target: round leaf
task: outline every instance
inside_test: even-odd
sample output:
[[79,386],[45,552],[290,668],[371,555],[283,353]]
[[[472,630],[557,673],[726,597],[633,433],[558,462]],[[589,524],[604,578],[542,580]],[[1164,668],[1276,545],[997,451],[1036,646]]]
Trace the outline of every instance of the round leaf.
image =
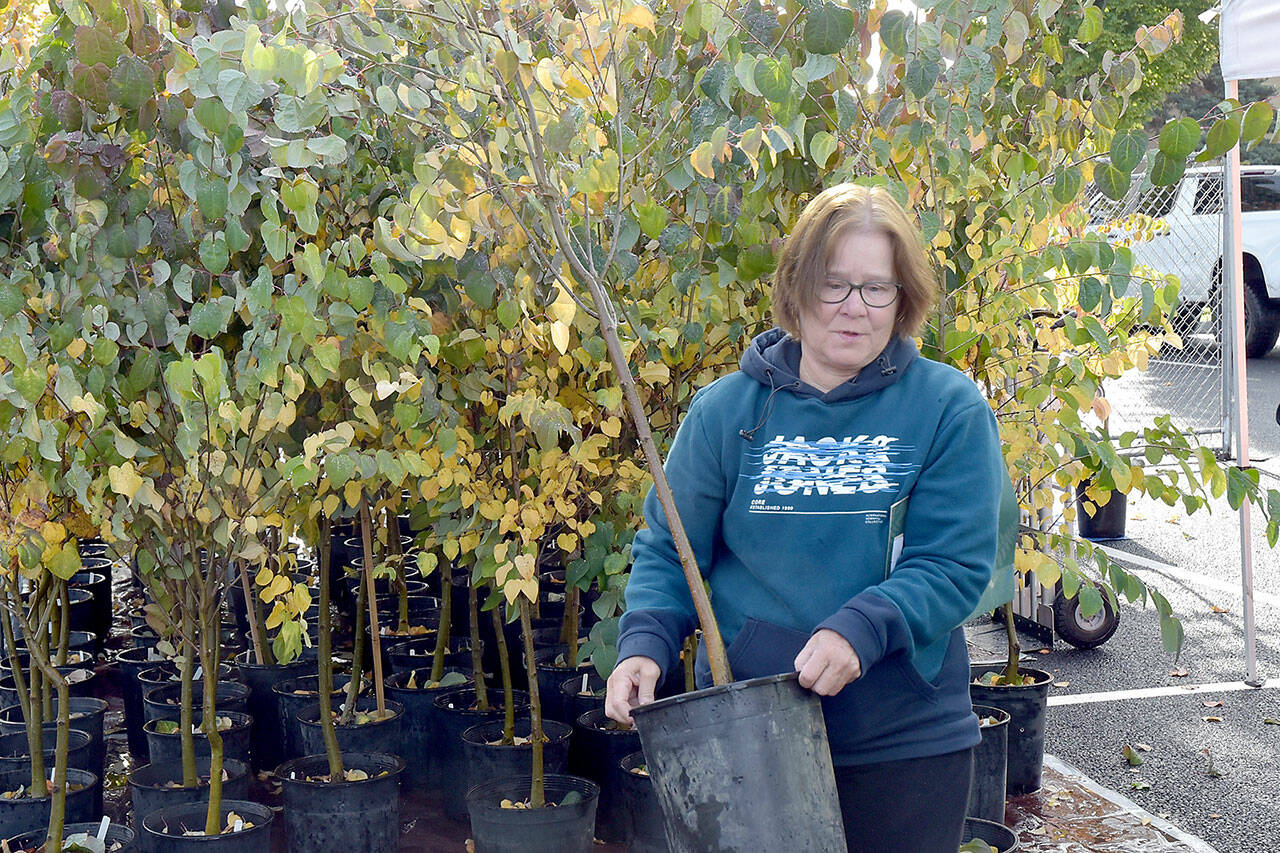
[[228,204],[228,194],[226,182],[215,176],[210,176],[201,181],[197,189],[197,206],[207,222],[219,219],[225,215]]
[[1111,165],[1124,172],[1131,173],[1141,161],[1148,145],[1148,141],[1145,133],[1139,130],[1129,130],[1117,133],[1113,138],[1110,153]]
[[1199,124],[1193,119],[1189,117],[1183,117],[1167,123],[1160,133],[1158,143],[1159,150],[1171,158],[1185,160],[1195,149],[1199,143],[1201,135]]
[[756,63],[753,76],[753,80],[763,96],[773,103],[782,103],[790,93],[792,83],[790,63],[787,59],[777,60],[767,57],[759,57]]
[[1100,163],[1095,170],[1094,179],[1097,186],[1108,198],[1118,201],[1124,198],[1130,186],[1131,178],[1130,173],[1121,170],[1109,163]]
[[881,41],[890,51],[898,56],[906,56],[908,52],[907,30],[911,23],[906,14],[900,11],[895,10],[887,13],[881,18],[880,33]]
[[1171,186],[1177,183],[1182,177],[1185,171],[1186,162],[1185,157],[1177,157],[1171,156],[1162,151],[1157,151],[1153,159],[1149,176],[1152,183],[1157,186]]
[[202,264],[209,272],[215,275],[222,273],[227,267],[229,263],[229,254],[225,238],[222,232],[217,232],[216,234],[208,236],[200,243],[199,253]]
[[1276,112],[1265,100],[1251,104],[1245,113],[1242,121],[1241,138],[1242,143],[1251,146],[1261,141],[1270,129]]
[[1239,140],[1240,134],[1240,126],[1238,118],[1232,116],[1218,119],[1210,128],[1207,135],[1205,148],[1196,159],[1202,162],[1221,157],[1231,150]]
[[855,18],[852,10],[827,2],[822,2],[811,7],[807,14],[803,34],[805,49],[813,54],[835,54],[840,52],[847,43],[855,25]]

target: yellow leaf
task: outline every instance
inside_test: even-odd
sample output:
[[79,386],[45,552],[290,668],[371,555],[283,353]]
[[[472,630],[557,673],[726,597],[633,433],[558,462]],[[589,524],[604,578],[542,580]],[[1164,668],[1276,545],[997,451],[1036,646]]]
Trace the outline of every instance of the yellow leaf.
[[522,554],[515,556],[514,565],[521,578],[527,580],[535,577],[536,567],[536,558],[530,554]]
[[362,486],[360,482],[356,480],[351,480],[344,485],[343,496],[348,506],[354,506],[358,505],[362,496]]
[[577,548],[578,538],[575,534],[569,533],[562,533],[557,538],[557,546],[567,553],[572,552]]
[[79,359],[87,347],[87,342],[82,338],[76,338],[67,345],[66,350],[67,354],[73,359]]
[[638,378],[650,385],[662,385],[670,382],[670,373],[669,369],[666,365],[659,362],[650,362],[641,367],[637,373]]
[[62,524],[52,521],[46,521],[41,526],[41,536],[46,546],[50,546],[58,544],[62,542],[66,536],[66,529]]
[[255,578],[255,583],[259,586],[267,586],[272,582],[274,575],[270,568],[264,566],[258,573]]
[[548,314],[554,319],[566,325],[571,325],[575,317],[577,307],[568,290],[564,285],[557,287],[557,294],[555,300],[547,308]]
[[115,492],[131,499],[142,485],[143,481],[136,471],[132,462],[128,461],[120,466],[109,466],[108,475],[111,487]]
[[272,581],[261,593],[261,597],[264,602],[269,602],[281,595],[286,593],[290,590],[291,585],[288,577],[282,575],[274,577]]
[[600,428],[603,433],[611,438],[615,438],[619,437],[621,430],[621,420],[615,416],[611,416],[600,424]]
[[452,561],[458,557],[460,550],[458,541],[451,539],[444,541],[442,547],[442,551],[446,558]]
[[549,91],[556,89],[559,81],[559,74],[554,62],[548,57],[543,57],[537,64],[535,71],[535,76],[539,84],[545,89]]
[[265,622],[266,629],[274,629],[284,622],[288,614],[282,602],[277,602]]
[[650,10],[642,5],[637,4],[629,9],[620,16],[619,21],[620,24],[630,24],[640,29],[646,29],[652,33],[655,32],[655,23],[653,14]]
[[590,88],[580,79],[572,73],[565,74],[564,83],[566,92],[570,97],[580,99],[589,98],[592,93]]
[[698,174],[714,181],[713,153],[710,141],[703,141],[690,156],[690,164]]
[[569,345],[569,330],[568,326],[557,320],[551,324],[550,330],[552,342],[558,351],[562,353],[566,353]]

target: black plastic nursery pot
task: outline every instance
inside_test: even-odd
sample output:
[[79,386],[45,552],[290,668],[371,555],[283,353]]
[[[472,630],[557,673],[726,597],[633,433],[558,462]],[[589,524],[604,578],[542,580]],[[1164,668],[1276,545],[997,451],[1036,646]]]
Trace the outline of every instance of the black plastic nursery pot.
[[[31,751],[25,731],[0,735],[0,770],[18,770],[31,767]],[[76,769],[92,771],[100,775],[101,769],[95,771],[92,767],[91,739],[87,732],[76,729],[69,729],[67,767]],[[56,726],[42,729],[42,753],[47,768],[53,768],[57,733]]]
[[827,853],[847,850],[827,736],[819,697],[799,686],[795,672],[735,682],[675,696],[633,709],[649,772],[662,809],[667,837],[673,851],[688,853],[716,849],[811,851]]
[[[501,800],[528,801],[531,782],[528,776],[491,780],[472,787],[465,796],[476,853],[591,853],[594,844],[593,831],[599,788],[593,781],[565,775],[546,775],[544,784],[546,801],[557,805],[534,809],[502,808]],[[570,793],[577,794],[576,803],[559,805]]]
[[[144,693],[143,702],[144,722],[161,719],[177,720],[180,714],[181,684],[176,682],[163,684],[152,688]],[[250,690],[245,684],[235,681],[218,681],[215,688],[215,706],[218,713],[225,711],[247,712],[248,699]],[[192,706],[195,714],[200,715],[203,704],[203,681],[198,681],[192,684]]]
[[[87,733],[90,739],[90,763],[84,768],[100,774],[105,762],[105,747],[104,724],[108,703],[104,700],[93,697],[70,697],[70,724],[72,729],[77,729]],[[15,705],[0,709],[0,734],[25,733],[26,729],[21,706]],[[56,721],[43,723],[46,732],[56,730]],[[53,699],[53,712],[57,713],[58,701],[56,695]]]
[[[58,671],[68,682],[71,696],[76,697],[93,695],[93,681],[96,675],[95,671],[91,668],[79,666],[55,667]],[[0,707],[6,707],[19,704],[18,691],[12,674],[0,678]]]
[[604,709],[606,681],[593,671],[586,674],[587,692],[582,691],[583,676],[579,675],[570,676],[560,683],[555,690],[561,696],[561,704],[571,721],[576,720],[584,714],[593,710]]
[[1011,853],[1019,849],[1018,835],[1001,823],[973,817],[966,817],[962,838],[962,844],[975,839],[984,841],[995,849],[996,853]]
[[329,774],[327,756],[316,755],[285,761],[275,772],[283,790],[285,831],[289,850],[298,853],[327,850],[375,853],[395,853],[399,848],[399,784],[406,764],[400,757],[381,753],[342,753],[345,770],[363,770],[369,778],[358,781],[308,781]]
[[[200,781],[194,788],[172,787],[172,783],[181,783],[183,774],[181,760],[147,764],[136,768],[128,774],[128,784],[134,811],[135,826],[147,815],[172,806],[195,803],[207,803],[209,794],[209,770],[210,760],[207,756],[196,759],[196,770]],[[242,800],[248,797],[250,780],[248,767],[244,762],[233,759],[223,759],[223,799]]]
[[665,853],[669,850],[666,839],[662,813],[652,781],[647,771],[643,751],[638,751],[623,758],[619,764],[620,774],[616,781],[616,796],[622,812],[628,819],[627,833],[628,853]]
[[[46,795],[39,798],[21,797],[11,799],[0,796],[0,838],[6,838],[47,826],[52,798]],[[102,811],[95,806],[101,796],[99,776],[89,771],[69,769],[66,775],[71,787],[66,796],[66,821],[71,822],[90,821]],[[12,791],[30,784],[30,771],[26,769],[0,771],[0,793]]]
[[1007,742],[1007,795],[1014,796],[1032,793],[1040,788],[1043,764],[1048,694],[1053,678],[1048,672],[1021,666],[1018,672],[1033,679],[1033,683],[1021,685],[983,685],[976,682],[987,672],[1002,672],[1006,666],[1004,662],[971,663],[970,695],[973,704],[999,708],[1010,715]]
[[[495,720],[472,726],[462,733],[464,763],[463,790],[485,781],[512,776],[530,776],[532,772],[532,747],[530,743],[504,745],[500,743],[503,734],[504,720]],[[543,746],[544,773],[564,774],[567,768],[570,738],[572,734],[571,726],[552,720],[544,720],[543,727],[547,741]],[[529,738],[531,730],[531,720],[525,716],[515,721],[514,733],[517,738]]]
[[[107,827],[103,840],[109,853],[132,853],[137,850],[136,835],[133,829],[124,824],[110,823]],[[39,850],[46,842],[47,828],[40,828],[5,840],[12,853],[22,853]],[[97,838],[101,828],[101,822],[89,822],[64,824],[63,837],[64,842],[74,836],[82,834]]]
[[1076,486],[1078,532],[1081,537],[1094,541],[1105,541],[1125,538],[1127,504],[1127,495],[1122,492],[1113,491],[1106,493],[1106,500],[1099,505],[1085,495],[1090,481],[1085,481]]
[[623,728],[605,716],[603,708],[596,708],[583,713],[573,722],[573,735],[570,747],[569,772],[573,775],[590,779],[600,785],[601,791],[597,808],[597,836],[606,842],[625,843],[628,827],[628,816],[622,811],[620,801],[616,795],[620,773],[619,764],[623,758],[641,748],[640,736],[635,729]]
[[143,817],[141,835],[147,849],[168,853],[211,850],[220,853],[259,853],[270,849],[271,823],[275,814],[269,807],[248,801],[223,799],[220,811],[221,825],[225,826],[229,813],[234,812],[248,824],[238,832],[230,832],[212,836],[196,835],[183,835],[188,830],[203,831],[208,806],[199,802],[169,807]]
[[256,769],[272,769],[285,758],[285,746],[281,736],[281,721],[279,715],[279,705],[272,689],[277,683],[302,676],[316,669],[313,662],[299,660],[286,664],[260,664],[252,662],[252,652],[246,652],[236,657],[236,665],[248,689],[246,710],[255,718],[252,730],[253,756]]
[[[430,670],[436,639],[434,635],[396,642],[386,648],[386,658],[392,673],[399,673],[425,667]],[[472,667],[470,644],[469,639],[464,637],[451,637],[448,650],[444,656],[444,668],[469,672]]]
[[139,682],[140,673],[155,666],[159,660],[159,655],[149,648],[132,648],[120,651],[115,658],[122,676],[122,695],[128,746],[130,753],[137,757],[145,758],[147,754],[146,739],[142,729],[143,724],[142,687]]
[[90,619],[88,630],[93,633],[96,639],[96,649],[100,651],[102,646],[110,632],[112,612],[110,568],[103,571],[87,570],[75,573],[68,581],[69,587],[89,589],[93,596],[90,608]]
[[1004,821],[1007,775],[1008,733],[1010,714],[996,707],[974,705],[974,711],[982,722],[981,731],[981,742],[974,748],[972,778],[966,815],[1000,823]]
[[[387,697],[400,703],[406,709],[402,726],[402,739],[396,754],[405,759],[407,766],[404,776],[404,784],[411,789],[436,788],[440,787],[437,723],[438,712],[434,704],[436,698],[448,692],[467,689],[466,685],[430,686],[431,668],[395,672],[386,678],[384,686]],[[407,686],[412,678],[414,687]],[[445,670],[446,674],[458,670]]]
[[[276,714],[279,724],[284,756],[288,758],[303,756],[300,724],[297,718],[299,712],[309,707],[318,705],[318,676],[310,675],[280,681],[271,688],[277,704]],[[350,679],[350,675],[334,673],[334,690],[331,694],[331,704],[334,709],[344,701],[345,688]]]
[[[252,717],[246,713],[218,710],[217,716],[230,718],[233,726],[220,732],[223,742],[224,757],[239,760],[247,764],[251,762],[251,734]],[[147,738],[151,761],[155,763],[181,760],[181,738],[178,732],[164,733],[157,731],[156,726],[167,721],[153,720],[144,724],[144,732]],[[195,756],[200,757],[209,757],[210,749],[207,737],[199,731],[202,715],[197,711],[194,717],[194,725],[198,728],[194,738]]]
[[[466,772],[461,733],[474,725],[504,717],[503,691],[491,689],[486,693],[490,706],[488,711],[476,709],[476,693],[474,688],[464,688],[438,695],[434,701],[436,713],[435,750],[437,764],[442,782],[443,810],[446,817],[460,822],[467,819],[466,789],[461,785],[452,785],[450,780],[463,780]],[[521,691],[514,691],[515,714],[528,713],[528,694]]]
[[558,644],[547,648],[536,650],[535,655],[539,693],[542,698],[544,717],[564,722],[571,725],[576,716],[571,714],[564,697],[559,690],[560,685],[571,676],[589,675],[595,672],[594,665],[588,660],[573,666],[555,662],[568,652],[568,645]]
[[[387,700],[384,707],[392,714],[388,719],[374,720],[358,724],[334,725],[340,752],[382,753],[398,755],[401,749],[404,713],[404,706],[394,700]],[[300,747],[304,755],[315,755],[325,752],[322,730],[319,721],[319,703],[314,702],[296,715],[300,725]],[[356,700],[356,714],[374,712],[377,708],[376,697],[366,696]],[[339,706],[335,704],[332,710],[337,712]]]

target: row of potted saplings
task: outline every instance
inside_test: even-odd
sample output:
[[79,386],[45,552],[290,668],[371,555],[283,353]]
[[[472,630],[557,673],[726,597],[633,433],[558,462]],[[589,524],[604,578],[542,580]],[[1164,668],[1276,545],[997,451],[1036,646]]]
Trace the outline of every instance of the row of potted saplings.
[[[172,629],[152,633],[158,609],[132,614],[134,648],[120,654],[130,750],[151,760],[129,775],[130,790],[147,849],[181,849],[188,831],[203,824],[231,849],[253,849],[271,819],[271,811],[247,801],[250,768],[275,769],[283,784],[285,828],[291,850],[343,847],[362,850],[396,850],[398,834],[398,787],[441,790],[447,816],[466,820],[469,803],[459,779],[478,782],[469,802],[478,849],[531,849],[528,821],[541,822],[548,849],[569,850],[594,836],[631,843],[633,849],[666,849],[636,733],[619,730],[602,715],[603,683],[588,661],[576,664],[583,611],[577,591],[564,586],[563,573],[546,576],[537,610],[525,609],[519,621],[505,622],[498,608],[481,609],[485,593],[446,568],[428,581],[412,578],[413,550],[400,518],[392,528],[391,545],[371,561],[373,536],[322,535],[318,564],[288,556],[294,580],[313,584],[312,646],[301,661],[276,662],[248,585],[229,579],[234,622],[217,626],[219,646],[234,653],[236,635],[253,637],[253,647],[218,665],[216,679],[162,657],[163,633],[181,645],[202,645]],[[543,799],[561,807],[551,810],[503,808],[535,799],[534,765],[547,770]],[[213,710],[221,755],[216,761],[210,739],[191,707]],[[336,658],[331,641],[350,630],[351,657]],[[367,563],[391,567],[392,577],[375,580],[361,569]],[[218,806],[212,805],[211,769],[221,764]],[[530,683],[523,647],[531,652],[537,677]],[[485,690],[476,691],[472,672],[484,673]],[[370,633],[365,626],[376,617],[381,630]],[[213,703],[205,702],[206,685],[213,686]],[[562,842],[565,831],[577,842]]]

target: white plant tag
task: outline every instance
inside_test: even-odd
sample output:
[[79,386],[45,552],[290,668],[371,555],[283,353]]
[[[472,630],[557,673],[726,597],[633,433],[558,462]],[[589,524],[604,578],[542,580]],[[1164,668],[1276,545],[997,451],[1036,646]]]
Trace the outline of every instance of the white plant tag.
[[105,841],[110,823],[110,819],[108,816],[104,816],[101,821],[96,836],[96,838],[101,841]]
[[238,832],[242,831],[243,827],[243,819],[237,819],[234,824],[232,830],[234,832]]

